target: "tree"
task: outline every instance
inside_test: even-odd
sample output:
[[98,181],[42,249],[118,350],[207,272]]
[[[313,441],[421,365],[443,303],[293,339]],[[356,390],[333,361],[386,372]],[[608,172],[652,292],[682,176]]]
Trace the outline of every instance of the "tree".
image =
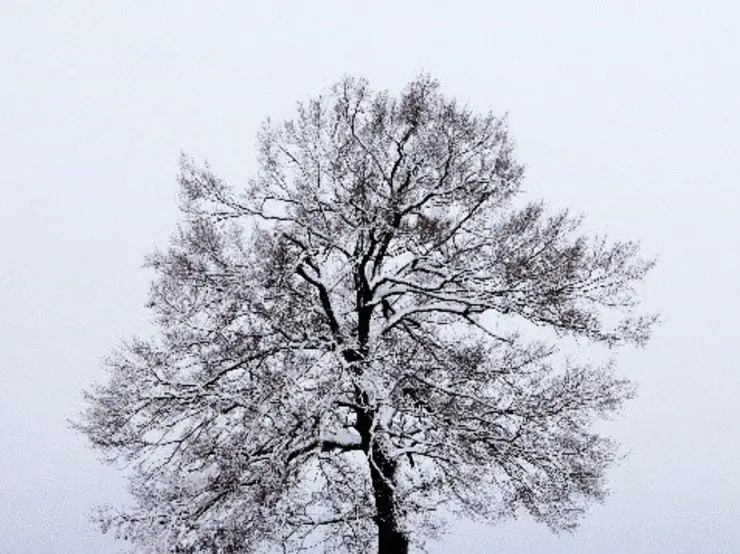
[[590,503],[605,496],[605,471],[618,454],[616,444],[592,430],[594,422],[615,412],[635,392],[631,383],[616,376],[611,365],[568,362],[557,351],[569,336],[610,346],[645,345],[656,317],[640,313],[634,288],[653,264],[640,258],[638,244],[584,236],[579,217],[549,211],[542,202],[521,202],[522,167],[514,160],[505,121],[490,114],[479,115],[441,94],[435,80],[420,76],[398,96],[372,91],[364,81],[346,78],[321,97],[299,105],[295,119],[277,125],[267,122],[259,136],[259,171],[244,192],[235,191],[208,168],[183,157],[179,179],[183,219],[167,250],[151,254],[147,263],[156,273],[149,300],[158,331],[150,338],[125,341],[107,360],[108,380],[86,392],[87,408],[76,425],[108,460],[128,463],[133,505],[123,511],[106,510],[99,521],[136,545],[155,552],[244,553],[279,546],[286,552],[322,543],[326,551],[400,553],[438,531],[442,511],[490,521],[524,510],[554,530],[572,529]]

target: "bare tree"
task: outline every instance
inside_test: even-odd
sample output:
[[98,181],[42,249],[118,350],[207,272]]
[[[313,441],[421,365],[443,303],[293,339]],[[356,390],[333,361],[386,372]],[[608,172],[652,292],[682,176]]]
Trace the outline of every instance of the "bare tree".
[[183,158],[180,175],[182,222],[168,249],[151,255],[147,263],[158,273],[149,297],[158,331],[152,338],[127,341],[107,359],[108,380],[86,393],[87,408],[77,425],[108,460],[127,462],[134,504],[126,509],[104,511],[101,524],[151,552],[246,553],[276,547],[290,553],[320,545],[327,551],[402,553],[436,532],[446,512],[489,521],[525,511],[554,530],[571,529],[591,502],[605,494],[605,471],[618,454],[614,443],[593,431],[593,423],[614,412],[634,393],[632,384],[615,376],[610,366],[568,363],[556,352],[569,335],[612,346],[645,344],[656,317],[639,313],[634,288],[653,264],[640,258],[637,244],[583,236],[578,218],[519,200],[522,167],[514,161],[505,121],[490,114],[479,115],[440,94],[436,81],[420,76],[398,96],[370,90],[364,81],[346,78],[325,95],[298,106],[296,118],[276,126],[268,122],[259,136],[259,172],[244,192],[236,192],[208,169]]

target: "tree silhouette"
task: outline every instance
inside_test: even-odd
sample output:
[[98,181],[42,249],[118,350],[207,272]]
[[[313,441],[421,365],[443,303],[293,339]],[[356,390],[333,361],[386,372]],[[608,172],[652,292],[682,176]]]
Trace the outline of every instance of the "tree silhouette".
[[320,544],[328,551],[402,554],[437,531],[447,511],[488,521],[525,511],[555,530],[572,528],[589,504],[605,495],[605,471],[617,456],[614,443],[594,432],[592,423],[616,411],[634,393],[632,384],[615,376],[611,366],[568,363],[557,353],[563,339],[571,335],[613,347],[646,342],[656,317],[639,313],[634,288],[653,264],[640,258],[637,244],[589,237],[580,232],[580,218],[521,201],[522,168],[514,159],[504,120],[489,114],[479,115],[441,94],[435,80],[420,76],[398,96],[372,91],[364,81],[346,77],[326,95],[299,105],[295,119],[276,125],[267,122],[259,136],[259,172],[244,191],[237,192],[210,171],[183,157],[179,179],[183,220],[168,249],[149,256],[148,265],[156,271],[149,302],[158,330],[151,338],[126,341],[107,359],[108,379],[86,393],[87,408],[76,425],[108,459],[128,462],[133,506],[102,512],[100,522],[137,546],[155,552],[242,553],[277,547],[288,553]]

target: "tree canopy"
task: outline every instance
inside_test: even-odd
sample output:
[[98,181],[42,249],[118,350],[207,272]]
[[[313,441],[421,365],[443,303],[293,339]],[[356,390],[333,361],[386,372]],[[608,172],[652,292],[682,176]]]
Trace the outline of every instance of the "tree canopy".
[[371,90],[364,80],[345,78],[324,95],[299,104],[295,118],[278,124],[267,122],[259,135],[259,171],[244,190],[236,190],[208,168],[183,157],[179,177],[182,221],[168,248],[147,258],[156,275],[148,304],[155,316],[156,334],[123,342],[106,360],[107,379],[86,392],[87,408],[77,425],[107,460],[127,462],[133,505],[102,512],[100,521],[136,546],[156,552],[225,553],[297,550],[321,543],[328,551],[402,553],[437,532],[447,512],[491,522],[525,511],[554,530],[572,529],[589,505],[605,495],[605,471],[617,456],[617,445],[594,430],[593,423],[617,411],[635,389],[611,367],[558,356],[562,341],[570,335],[612,347],[646,344],[656,317],[641,312],[634,288],[653,265],[640,257],[638,244],[585,235],[580,218],[522,199],[522,166],[515,161],[505,119],[477,113],[442,94],[435,80],[422,75],[397,95]]

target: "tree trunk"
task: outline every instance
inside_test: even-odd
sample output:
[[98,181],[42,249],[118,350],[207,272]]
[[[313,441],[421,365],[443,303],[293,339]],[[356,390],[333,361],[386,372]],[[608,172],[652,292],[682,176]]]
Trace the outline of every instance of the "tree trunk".
[[[400,523],[395,504],[395,481],[397,462],[389,457],[378,442],[374,441],[371,432],[375,415],[374,409],[359,409],[357,413],[356,427],[361,437],[363,448],[368,460],[376,508],[375,521],[378,527],[378,554],[408,554],[409,540],[400,528]],[[366,405],[367,397],[363,394],[357,391],[361,404]]]
[[373,444],[372,451],[372,458],[368,456],[376,506],[376,523],[378,527],[378,554],[408,554],[408,539],[399,527],[398,515],[395,506],[394,492],[396,463],[388,458],[379,446]]

